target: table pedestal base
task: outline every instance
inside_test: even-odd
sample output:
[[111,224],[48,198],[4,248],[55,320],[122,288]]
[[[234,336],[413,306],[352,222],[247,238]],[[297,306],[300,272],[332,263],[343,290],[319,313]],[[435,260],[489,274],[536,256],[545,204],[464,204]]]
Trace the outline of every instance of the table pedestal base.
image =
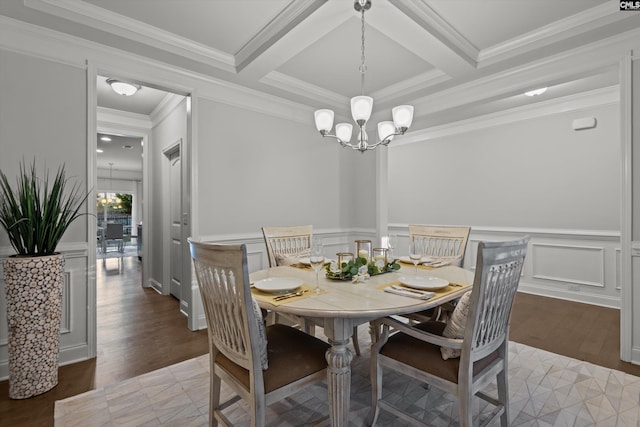
[[328,339],[332,347],[327,351],[326,356],[328,364],[327,387],[328,385],[330,419],[332,426],[348,426],[350,397],[351,375],[351,363],[353,356],[348,346],[351,339],[347,339],[339,340]]

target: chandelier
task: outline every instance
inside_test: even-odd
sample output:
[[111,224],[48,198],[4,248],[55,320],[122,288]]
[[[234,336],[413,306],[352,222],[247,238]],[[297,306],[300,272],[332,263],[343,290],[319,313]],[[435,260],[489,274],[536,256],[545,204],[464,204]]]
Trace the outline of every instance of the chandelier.
[[99,198],[99,202],[104,208],[105,206],[113,209],[122,209],[122,203],[121,199],[113,195],[112,184],[112,168],[114,163],[110,162],[110,192],[104,195],[106,197]]
[[338,123],[335,127],[335,134],[330,134],[334,120],[334,111],[327,109],[321,109],[314,112],[315,123],[318,130],[323,137],[333,137],[344,147],[349,147],[363,153],[368,150],[372,150],[381,145],[387,146],[396,135],[403,135],[412,124],[414,106],[408,105],[395,106],[392,110],[393,121],[380,121],[377,126],[378,136],[378,142],[370,143],[366,129],[366,125],[371,115],[373,106],[373,98],[364,94],[365,75],[367,68],[365,64],[365,11],[371,8],[371,0],[355,0],[354,5],[355,10],[361,13],[361,64],[359,68],[361,76],[361,95],[351,98],[351,111],[353,119],[357,126],[357,142],[351,143],[353,128],[352,123]]

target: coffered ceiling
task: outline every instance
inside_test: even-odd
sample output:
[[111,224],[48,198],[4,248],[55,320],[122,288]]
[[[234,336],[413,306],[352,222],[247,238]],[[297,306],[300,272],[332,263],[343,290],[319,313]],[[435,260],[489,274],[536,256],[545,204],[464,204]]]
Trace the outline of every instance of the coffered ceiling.
[[[316,108],[327,107],[347,113],[349,98],[360,93],[360,16],[349,0],[1,0],[0,13],[12,18],[32,23],[171,64],[201,75],[250,88]],[[417,120],[423,124],[434,123],[444,114],[462,114],[462,110],[445,102],[449,90],[517,70],[590,44],[640,27],[640,12],[621,12],[618,0],[373,0],[373,6],[366,14],[366,37],[365,50],[367,67],[365,92],[375,98],[374,112],[401,103],[415,103]],[[523,92],[543,85],[551,87],[545,96],[552,97],[617,84],[616,67],[587,67],[547,76],[541,76],[499,86],[467,102],[468,111],[489,111],[491,106],[503,108],[532,101],[521,96]],[[134,103],[136,96],[126,100]]]

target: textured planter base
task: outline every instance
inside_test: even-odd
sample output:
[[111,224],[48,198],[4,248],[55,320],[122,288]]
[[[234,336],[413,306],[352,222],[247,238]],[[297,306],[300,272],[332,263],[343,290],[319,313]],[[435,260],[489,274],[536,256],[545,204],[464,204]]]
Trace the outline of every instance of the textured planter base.
[[59,335],[61,319],[64,259],[61,254],[43,257],[27,258],[10,257],[5,260],[4,271],[6,285],[8,332],[9,366],[9,397],[13,399],[25,399],[48,391],[58,384],[58,367]]

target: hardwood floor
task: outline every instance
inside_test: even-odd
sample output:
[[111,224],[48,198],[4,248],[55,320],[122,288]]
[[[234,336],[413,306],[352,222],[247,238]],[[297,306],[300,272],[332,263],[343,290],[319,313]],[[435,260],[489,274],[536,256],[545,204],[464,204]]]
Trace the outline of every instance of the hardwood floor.
[[517,293],[511,320],[510,339],[527,345],[613,369],[619,370],[640,377],[640,366],[619,360],[620,348],[620,310],[603,307],[522,293]]
[[[107,260],[105,270],[100,260],[97,267],[98,323],[98,358],[59,368],[59,385],[45,394],[24,400],[12,400],[8,398],[8,381],[0,382],[0,425],[10,427],[28,427],[53,426],[54,401],[68,397],[204,354],[208,351],[206,331],[188,331],[186,317],[179,313],[177,300],[140,287],[140,268],[137,258],[125,258],[122,271],[117,270],[117,260]],[[521,343],[640,376],[640,367],[619,361],[619,310],[612,309],[519,293],[516,299],[511,322],[511,339]]]
[[140,287],[141,277],[140,263],[136,257],[123,258],[122,270],[118,269],[118,259],[107,259],[104,266],[100,259],[97,264],[97,358],[61,367],[59,371],[59,384],[49,392],[24,400],[12,400],[8,398],[8,381],[0,381],[0,425],[8,427],[28,427],[53,426],[54,402],[102,386],[117,382],[207,353],[208,347],[206,331],[190,332],[187,327],[187,318],[179,312],[179,302],[170,296],[163,296],[151,289],[144,289]]

